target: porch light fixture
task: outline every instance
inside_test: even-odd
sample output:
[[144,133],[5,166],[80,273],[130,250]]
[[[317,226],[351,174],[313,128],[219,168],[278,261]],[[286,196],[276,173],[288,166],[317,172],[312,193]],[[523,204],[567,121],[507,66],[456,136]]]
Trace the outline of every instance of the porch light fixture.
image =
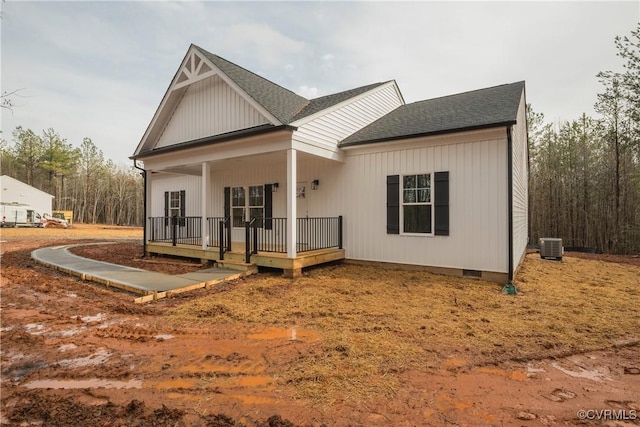
[[320,180],[316,179],[312,181],[312,190],[317,190],[317,189],[319,185],[319,181]]
[[277,191],[279,187],[279,183],[277,182],[272,184],[272,192],[277,192]]

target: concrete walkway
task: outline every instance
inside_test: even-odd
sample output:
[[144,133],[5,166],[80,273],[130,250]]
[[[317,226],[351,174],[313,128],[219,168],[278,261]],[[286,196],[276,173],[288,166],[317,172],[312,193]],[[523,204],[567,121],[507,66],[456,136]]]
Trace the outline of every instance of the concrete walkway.
[[31,257],[39,262],[70,274],[78,276],[85,280],[93,281],[143,295],[153,294],[155,298],[145,299],[146,300],[161,298],[172,292],[176,293],[208,286],[217,283],[238,278],[247,274],[236,270],[221,268],[202,269],[196,272],[178,275],[174,276],[85,258],[70,253],[68,249],[75,246],[82,246],[87,244],[75,244],[37,249],[31,253]]

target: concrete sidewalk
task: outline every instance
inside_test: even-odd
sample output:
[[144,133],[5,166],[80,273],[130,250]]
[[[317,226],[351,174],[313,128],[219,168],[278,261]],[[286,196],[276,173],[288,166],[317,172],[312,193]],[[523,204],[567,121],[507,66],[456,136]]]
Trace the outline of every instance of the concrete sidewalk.
[[[39,262],[70,274],[78,276],[85,280],[93,281],[143,295],[153,294],[157,297],[165,297],[167,293],[184,291],[204,287],[227,280],[232,280],[246,275],[246,273],[224,268],[213,268],[200,270],[196,272],[173,276],[115,264],[88,259],[70,253],[68,249],[75,246],[82,246],[87,244],[75,244],[37,249],[31,253],[31,257]],[[164,294],[158,296],[158,292]]]

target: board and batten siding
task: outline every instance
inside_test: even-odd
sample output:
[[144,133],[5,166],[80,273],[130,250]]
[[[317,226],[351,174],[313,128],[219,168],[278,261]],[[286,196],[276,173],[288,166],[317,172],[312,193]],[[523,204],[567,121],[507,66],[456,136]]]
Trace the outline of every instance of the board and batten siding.
[[189,86],[172,115],[157,142],[156,148],[168,146],[177,143],[229,132],[269,123],[267,119],[218,76],[214,75]]
[[151,190],[149,196],[148,205],[150,208],[146,215],[150,217],[162,217],[165,215],[164,206],[164,193],[167,191],[185,191],[185,216],[201,216],[201,180],[200,176],[165,174],[151,174]]
[[[504,273],[508,271],[507,226],[507,141],[505,128],[495,130],[481,131],[455,135],[415,139],[411,142],[397,142],[378,147],[372,146],[349,150],[339,178],[340,184],[335,202],[339,205],[336,209],[344,214],[344,244],[347,259],[378,261]],[[386,234],[386,176],[397,175],[440,172],[449,171],[450,236],[418,236]]]
[[337,147],[338,142],[395,109],[402,105],[402,101],[393,83],[382,87],[337,109],[328,112],[307,122],[302,121],[293,135],[294,140],[306,143],[316,144],[332,149]]
[[529,239],[528,234],[528,151],[525,98],[523,93],[520,103],[517,118],[517,123],[512,128],[512,141],[513,195],[513,263],[514,269],[518,269],[518,263],[522,260]]

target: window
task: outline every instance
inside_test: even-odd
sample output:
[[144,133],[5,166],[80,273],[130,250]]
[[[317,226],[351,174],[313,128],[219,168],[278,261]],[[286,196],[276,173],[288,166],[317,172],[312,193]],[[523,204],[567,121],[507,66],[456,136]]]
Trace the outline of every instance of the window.
[[415,175],[405,175],[403,178],[402,205],[403,215],[403,233],[432,233],[432,214],[431,191],[431,174],[417,174]]
[[[397,175],[387,175],[386,180],[386,234],[415,233],[420,233],[422,228],[424,234],[431,234],[431,217],[433,208],[433,236],[450,236],[449,215],[449,171],[442,171],[431,174],[401,176]],[[403,226],[401,231],[401,222]]]
[[180,216],[181,207],[180,192],[181,191],[172,191],[171,190],[170,195],[169,216],[173,217],[177,217]]
[[264,186],[250,186],[249,189],[249,216],[248,221],[252,218],[257,218],[257,227],[262,227],[262,223],[264,215]]
[[246,195],[244,187],[233,187],[231,195],[232,197],[232,209],[233,227],[244,227],[245,215]]
[[231,192],[232,223],[234,227],[244,227],[245,221],[250,221],[253,217],[257,218],[258,224],[261,228],[264,215],[264,186],[237,187],[232,187]]
[[179,191],[164,191],[164,206],[165,226],[168,226],[170,222],[169,217],[175,217],[179,218],[178,225],[180,226],[184,226],[186,222],[186,202],[185,204],[186,197],[186,193],[184,189]]

